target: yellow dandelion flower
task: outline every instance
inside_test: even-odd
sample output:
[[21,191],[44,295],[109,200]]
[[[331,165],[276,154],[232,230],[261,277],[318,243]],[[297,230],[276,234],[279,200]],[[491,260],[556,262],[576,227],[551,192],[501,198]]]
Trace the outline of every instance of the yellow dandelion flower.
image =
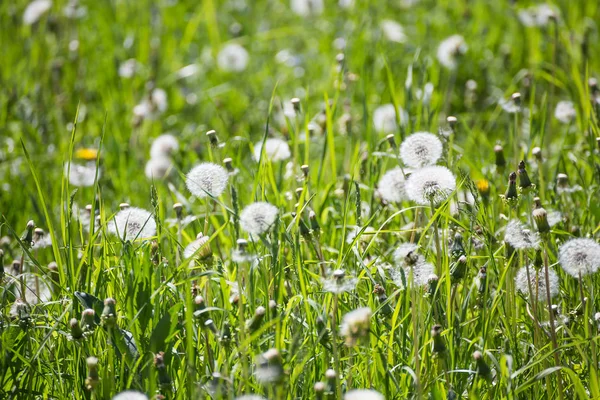
[[82,148],[77,150],[76,149],[75,156],[76,158],[85,160],[89,161],[94,160],[97,158],[98,154],[98,150],[93,148]]

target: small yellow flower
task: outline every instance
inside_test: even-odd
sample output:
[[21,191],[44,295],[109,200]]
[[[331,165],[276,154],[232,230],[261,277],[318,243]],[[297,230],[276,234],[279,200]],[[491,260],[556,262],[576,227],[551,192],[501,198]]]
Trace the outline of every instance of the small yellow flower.
[[75,158],[91,161],[96,159],[98,155],[98,150],[93,148],[82,148],[75,151]]
[[489,195],[490,189],[490,184],[488,180],[485,179],[481,179],[476,182],[476,186],[478,190],[482,196],[486,196]]

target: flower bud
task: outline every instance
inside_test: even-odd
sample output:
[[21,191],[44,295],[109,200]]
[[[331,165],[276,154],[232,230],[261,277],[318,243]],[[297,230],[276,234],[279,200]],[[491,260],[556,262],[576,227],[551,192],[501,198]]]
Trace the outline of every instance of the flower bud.
[[128,209],[131,206],[127,203],[123,202],[124,203],[120,203],[119,208],[122,210]]
[[154,356],[154,366],[157,368],[159,386],[168,388],[171,384],[171,380],[168,374],[167,369],[164,362],[164,352],[160,352]]
[[485,361],[483,357],[483,354],[479,351],[475,351],[473,354],[473,359],[475,360],[476,364],[476,370],[478,375],[488,381],[492,379],[491,369],[490,368]]
[[519,163],[518,167],[519,185],[522,189],[528,189],[532,187],[533,185],[529,177],[528,176],[525,166],[525,162],[523,160]]
[[547,214],[546,210],[542,207],[541,202],[539,196],[534,199],[534,210],[532,211],[532,215],[539,232],[542,233],[546,233],[550,231],[550,226],[548,221]]
[[395,138],[393,134],[388,134],[386,138],[389,144],[392,149],[396,149],[397,148],[397,144],[395,140]]
[[88,368],[88,376],[85,381],[85,385],[88,390],[93,390],[98,384],[100,379],[98,372],[98,358],[91,356],[86,359],[86,363]]
[[537,161],[541,162],[542,160],[542,151],[540,147],[534,147],[532,150],[532,154]]
[[447,122],[450,127],[454,133],[455,128],[457,124],[457,118],[454,116],[448,116],[447,118]]
[[80,340],[83,336],[83,331],[80,326],[79,322],[76,318],[72,318],[69,323],[70,330],[71,332],[70,337],[75,340]]
[[305,164],[301,166],[301,170],[303,174],[305,179],[308,179],[309,171],[310,170],[308,165]]
[[299,98],[292,98],[291,101],[291,103],[295,112],[297,112],[297,113],[301,111],[301,103]]
[[442,337],[441,336],[442,329],[443,329],[441,325],[436,324],[432,327],[431,332],[431,336],[433,340],[433,348],[432,350],[434,354],[440,354],[445,352],[446,350],[446,346],[444,341]]
[[503,147],[499,144],[498,144],[494,147],[495,159],[495,164],[500,173],[506,165],[506,160],[504,156]]
[[183,207],[183,205],[182,204],[178,202],[173,205],[173,210],[175,211],[177,219],[180,220],[182,219]]
[[509,176],[508,188],[504,196],[505,200],[516,200],[518,197],[518,193],[516,183],[517,178],[517,174],[515,172],[511,172]]
[[26,232],[25,236],[21,239],[26,247],[30,247],[33,243],[33,234],[35,226],[35,224],[33,220],[31,220],[27,222]]
[[274,348],[271,348],[257,358],[256,379],[263,384],[272,384],[279,383],[283,377],[284,373],[283,366],[283,361],[278,350]]
[[116,308],[115,310],[116,301],[112,298],[107,298],[104,302],[104,308],[101,317],[102,322],[105,326],[109,328],[113,328],[116,324]]
[[86,309],[82,311],[82,313],[81,326],[85,332],[91,331],[94,329],[96,324],[95,319],[95,311],[92,309]]
[[518,92],[516,92],[512,94],[511,97],[513,101],[516,106],[520,107],[521,103],[521,94]]
[[211,146],[215,147],[218,146],[219,142],[215,130],[210,130],[206,132],[206,136],[207,136],[211,145]]
[[264,307],[260,306],[255,310],[255,313],[251,320],[248,321],[246,327],[249,331],[251,333],[257,330],[260,326],[264,318],[266,313],[266,309]]

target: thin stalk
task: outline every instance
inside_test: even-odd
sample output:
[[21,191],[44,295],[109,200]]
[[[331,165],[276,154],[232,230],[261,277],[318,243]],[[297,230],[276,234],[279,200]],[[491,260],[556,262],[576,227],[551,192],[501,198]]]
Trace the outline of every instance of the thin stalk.
[[332,333],[332,345],[334,361],[334,369],[336,373],[335,381],[336,381],[335,395],[335,399],[341,399],[341,386],[340,373],[341,369],[339,353],[338,345],[337,328],[338,299],[337,294],[334,294],[333,300],[332,321],[332,325],[331,329]]
[[[558,352],[558,344],[556,336],[555,326],[554,315],[552,308],[552,303],[551,299],[550,288],[548,258],[546,247],[545,243],[543,247],[544,255],[544,269],[545,273],[546,293],[546,298],[548,307],[551,336],[555,366],[560,367],[560,358]],[[564,399],[563,398],[563,389],[562,378],[560,370],[557,375],[558,391],[560,400]]]

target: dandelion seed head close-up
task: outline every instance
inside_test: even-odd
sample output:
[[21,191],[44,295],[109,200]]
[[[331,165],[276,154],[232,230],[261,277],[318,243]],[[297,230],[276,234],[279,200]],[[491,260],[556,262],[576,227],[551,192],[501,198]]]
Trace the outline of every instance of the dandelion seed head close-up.
[[575,238],[567,241],[559,247],[559,262],[564,271],[568,274],[574,277],[584,276],[590,274],[596,273],[600,268],[600,245],[595,240],[587,238]]
[[127,207],[116,214],[113,219],[108,222],[108,232],[126,241],[138,240],[150,238],[156,234],[156,222],[151,213],[143,209],[135,207]]
[[441,157],[443,149],[443,145],[437,136],[428,132],[418,132],[410,135],[401,143],[400,150],[400,157],[407,166],[416,169],[435,164]]
[[409,173],[409,170],[402,170],[401,168],[397,167],[386,172],[380,179],[377,186],[378,192],[383,200],[392,203],[399,203],[407,199],[405,184],[406,183],[405,174]]
[[273,227],[277,218],[279,212],[278,208],[271,204],[266,202],[256,202],[245,207],[240,214],[240,225],[242,229],[250,234],[256,235],[260,235],[266,232]]
[[517,273],[515,279],[515,288],[528,297],[532,293],[535,299],[537,294],[537,301],[542,302],[547,302],[547,287],[550,287],[550,297],[553,298],[557,296],[560,290],[559,283],[559,278],[555,271],[551,269],[548,270],[549,286],[546,285],[546,279],[544,270],[536,270],[533,266],[529,266],[529,279],[527,268],[523,266]]
[[199,198],[204,198],[210,196],[218,197],[224,192],[227,186],[229,178],[229,175],[226,169],[220,165],[208,162],[204,162],[191,169],[186,176],[186,185],[189,191],[195,196]]
[[453,174],[448,168],[441,166],[429,166],[411,173],[406,182],[405,189],[409,199],[421,205],[429,205],[432,203],[438,205],[447,199],[456,188],[456,180]]
[[504,238],[505,242],[514,248],[518,250],[535,249],[539,248],[541,241],[538,233],[528,228],[518,220],[514,219],[509,221],[506,227]]

